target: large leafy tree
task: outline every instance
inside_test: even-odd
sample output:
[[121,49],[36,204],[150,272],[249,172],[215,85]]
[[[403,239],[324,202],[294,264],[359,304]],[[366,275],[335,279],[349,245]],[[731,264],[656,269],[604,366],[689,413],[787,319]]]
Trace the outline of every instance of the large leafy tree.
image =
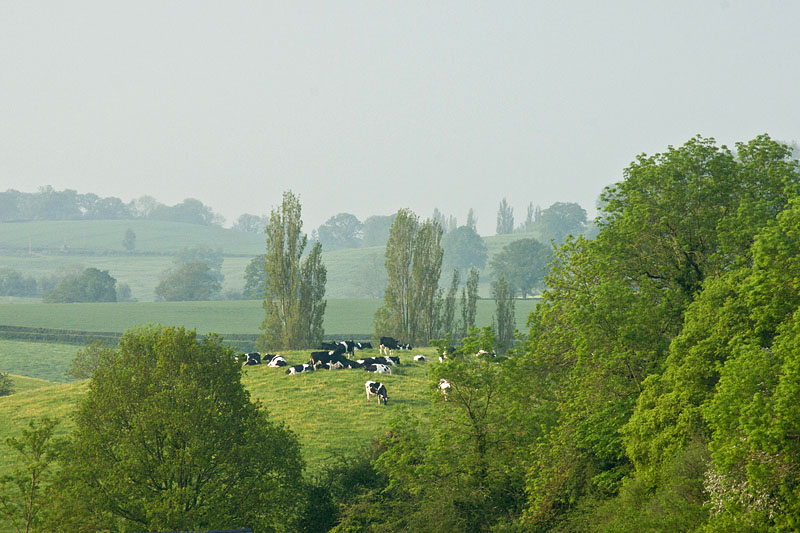
[[442,239],[441,244],[444,251],[443,263],[444,267],[447,271],[458,269],[461,274],[471,268],[482,269],[485,265],[488,253],[486,245],[481,238],[473,228],[469,226],[461,226],[452,231],[448,232]]
[[266,280],[263,306],[266,312],[262,327],[264,331],[258,343],[263,348],[299,348],[317,345],[322,339],[323,331],[322,322],[325,306],[324,297],[326,277],[326,269],[321,260],[321,246],[317,242],[304,261],[303,254],[309,238],[302,232],[301,205],[298,198],[290,190],[284,193],[281,207],[272,211],[267,229],[266,256],[265,268]]
[[116,281],[107,271],[91,267],[84,270],[80,274],[63,279],[56,287],[44,294],[43,301],[51,303],[98,302],[117,302]]
[[418,217],[409,210],[401,209],[392,224],[385,252],[385,263],[389,282],[385,294],[384,305],[376,312],[375,319],[376,329],[380,335],[388,335],[413,343],[426,343],[438,333],[441,309],[441,296],[438,286],[441,269],[443,253],[441,246],[442,229],[436,222],[429,220],[420,224]]
[[212,299],[221,289],[221,285],[214,271],[204,261],[191,261],[180,264],[177,268],[166,271],[155,289],[155,294],[166,301],[199,301]]
[[523,298],[535,294],[537,290],[543,286],[548,264],[551,258],[551,248],[532,238],[515,240],[504,246],[502,250],[494,255],[489,262],[495,279],[502,277],[517,290]]
[[52,512],[60,528],[74,531],[93,530],[133,531],[223,529],[248,526],[255,530],[296,531],[296,503],[302,500],[299,484],[303,464],[297,439],[288,429],[271,421],[260,406],[252,402],[241,381],[241,365],[235,361],[233,350],[222,346],[220,338],[210,334],[199,342],[194,331],[156,326],[149,326],[124,333],[117,352],[94,370],[87,394],[80,402],[58,486],[59,505]]
[[[562,243],[569,235],[576,236],[583,234],[587,227],[587,213],[578,203],[569,203],[557,202],[542,210],[533,210],[529,204],[528,215],[525,226],[538,233],[544,242],[554,241],[558,244]],[[531,223],[527,221],[532,219]]]
[[346,248],[356,248],[361,246],[362,242],[362,237],[363,225],[354,215],[347,213],[339,213],[329,219],[317,229],[317,233],[319,241],[324,249],[328,251]]
[[[735,230],[730,218],[756,220],[744,213],[780,211],[786,200],[787,186],[797,179],[784,153],[766,138],[739,146],[738,157],[709,139],[696,138],[656,156],[641,156],[624,172],[625,179],[605,190],[597,240],[568,239],[558,252],[550,274],[545,299],[536,309],[526,351],[530,366],[550,369],[544,398],[554,398],[557,417],[532,455],[528,486],[531,499],[527,519],[538,526],[561,527],[587,514],[587,507],[616,496],[625,479],[653,464],[646,451],[659,448],[658,440],[625,438],[620,430],[632,416],[637,399],[643,401],[640,420],[662,420],[682,414],[646,413],[673,386],[656,377],[664,367],[670,341],[681,333],[686,309],[702,290],[749,252],[742,246],[758,232],[758,226]],[[698,434],[685,423],[675,449],[685,452],[681,457],[672,452],[655,461],[669,471],[679,460],[701,465],[680,442],[692,443]],[[673,427],[647,429],[647,425],[630,428],[628,435],[655,435],[663,445]],[[779,168],[784,180],[767,179],[773,166]],[[655,489],[636,474],[637,485],[647,492]],[[762,173],[770,186],[753,179]],[[761,199],[757,203],[743,202],[750,195]],[[700,516],[686,506],[678,511]],[[717,298],[724,298],[724,287],[719,287]]]

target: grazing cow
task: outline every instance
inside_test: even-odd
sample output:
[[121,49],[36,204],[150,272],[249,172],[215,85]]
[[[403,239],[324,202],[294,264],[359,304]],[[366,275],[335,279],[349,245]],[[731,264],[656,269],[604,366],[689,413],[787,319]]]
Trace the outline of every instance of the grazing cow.
[[[288,365],[287,361],[280,354],[276,354],[272,356],[267,366],[274,368],[286,366]],[[266,360],[266,357],[263,359]]]
[[424,355],[420,354],[413,356],[413,360],[417,362],[426,362],[427,360],[427,359]]
[[258,351],[244,354],[245,362],[244,360],[243,366],[254,365],[261,364],[261,355]]
[[378,373],[391,374],[391,369],[389,366],[382,364],[372,364],[364,366],[364,370],[369,372]]
[[388,355],[393,354],[393,351],[398,349],[405,350],[411,350],[412,346],[409,344],[404,344],[400,343],[392,337],[381,337],[380,342],[379,353]]
[[285,373],[290,375],[295,374],[306,372],[311,372],[315,370],[314,366],[307,363],[303,363],[305,364],[300,364],[291,366],[287,369]]
[[374,381],[367,381],[365,385],[367,401],[370,402],[370,395],[376,395],[378,399],[378,403],[382,402],[385,406],[388,402],[388,395],[385,387],[382,383]]
[[451,386],[448,380],[441,378],[439,381],[438,387],[446,399],[447,399],[448,390],[449,390]]

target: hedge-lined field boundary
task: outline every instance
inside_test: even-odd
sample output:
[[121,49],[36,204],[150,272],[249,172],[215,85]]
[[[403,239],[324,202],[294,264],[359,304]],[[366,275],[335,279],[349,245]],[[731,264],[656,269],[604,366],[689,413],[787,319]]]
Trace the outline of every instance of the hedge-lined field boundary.
[[[109,345],[116,346],[123,333],[116,332],[101,332],[55,329],[0,325],[0,339],[21,341],[76,345],[87,345],[95,341],[99,341]],[[219,334],[223,339],[224,345],[233,347],[243,352],[254,351],[259,335],[255,334]],[[359,341],[370,341],[371,334],[352,334],[327,334],[322,338],[326,341],[353,339]]]

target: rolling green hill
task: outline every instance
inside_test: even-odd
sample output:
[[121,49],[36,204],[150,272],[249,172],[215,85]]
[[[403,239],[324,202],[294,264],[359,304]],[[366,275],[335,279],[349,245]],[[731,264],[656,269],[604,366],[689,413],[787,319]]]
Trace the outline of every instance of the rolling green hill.
[[[108,271],[118,282],[130,285],[133,298],[143,302],[155,301],[154,290],[163,272],[171,267],[173,254],[185,247],[204,245],[223,252],[223,295],[242,291],[245,268],[252,258],[265,252],[265,235],[249,234],[221,227],[146,220],[113,220],[105,221],[87,220],[83,221],[37,221],[0,224],[0,265],[37,278],[50,276],[61,271],[91,267]],[[384,269],[383,246],[323,252],[323,260],[328,270],[327,297],[332,298],[381,298]],[[490,257],[511,241],[531,236],[523,234],[484,237]],[[126,253],[121,242],[128,228],[136,234],[135,254]],[[480,295],[489,297],[488,265],[481,280]]]

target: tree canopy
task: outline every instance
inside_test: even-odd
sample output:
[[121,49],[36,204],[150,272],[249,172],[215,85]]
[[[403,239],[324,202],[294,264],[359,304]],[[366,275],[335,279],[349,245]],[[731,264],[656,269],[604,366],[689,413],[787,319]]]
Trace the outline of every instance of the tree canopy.
[[226,529],[248,526],[256,530],[292,531],[296,529],[297,501],[301,501],[300,478],[303,464],[296,436],[281,425],[271,421],[262,407],[252,402],[241,382],[241,365],[235,361],[233,350],[222,346],[221,339],[211,334],[199,342],[194,331],[156,326],[149,326],[127,331],[120,340],[119,349],[94,370],[86,396],[80,400],[58,487],[60,504],[53,512],[61,527],[76,531],[108,529],[127,531]]
[[485,265],[488,254],[487,247],[481,238],[471,226],[461,226],[443,236],[441,243],[444,253],[443,260],[444,270],[449,271],[456,269],[463,273],[471,268],[482,269]]
[[552,256],[550,247],[543,244],[532,238],[515,240],[504,246],[502,250],[493,256],[490,263],[494,279],[502,277],[524,298],[535,293],[538,289],[542,288],[547,271],[547,266]]
[[47,303],[103,302],[117,302],[116,279],[109,275],[108,271],[91,267],[83,270],[80,274],[63,279],[51,290],[44,294],[43,301]]

